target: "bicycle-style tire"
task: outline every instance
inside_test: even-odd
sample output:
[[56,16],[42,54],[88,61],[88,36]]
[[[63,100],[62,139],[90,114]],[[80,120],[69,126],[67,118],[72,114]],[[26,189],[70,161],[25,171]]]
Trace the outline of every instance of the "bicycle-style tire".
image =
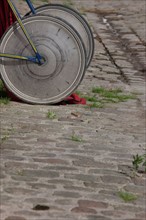
[[[87,21],[86,20],[78,11],[66,6],[59,4],[47,4],[45,5],[40,6],[36,8],[35,7],[36,14],[40,14],[49,15],[56,17],[58,17],[65,20],[74,27],[74,28],[80,35],[84,43],[86,51],[87,57],[87,68],[88,68],[92,60],[94,52],[94,39],[92,31]],[[31,12],[29,12],[25,15],[27,16],[31,14]]]
[[[83,42],[78,33],[66,22],[60,19],[54,17],[42,15],[36,15],[34,16],[30,16],[23,19],[23,23],[36,47],[40,54],[44,57],[45,63],[40,66],[38,64],[28,61],[3,58],[1,60],[1,76],[4,83],[10,92],[20,99],[28,103],[37,104],[52,104],[60,102],[72,93],[82,81],[86,67],[86,54]],[[4,35],[1,42],[1,53],[9,53],[24,56],[35,56],[34,52],[31,47],[17,22],[12,25]]]

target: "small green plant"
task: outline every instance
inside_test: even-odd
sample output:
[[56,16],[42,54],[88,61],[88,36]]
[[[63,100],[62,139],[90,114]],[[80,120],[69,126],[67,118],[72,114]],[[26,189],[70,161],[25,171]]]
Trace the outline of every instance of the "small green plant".
[[115,89],[110,89],[108,90],[103,87],[93,87],[92,90],[93,93],[103,94],[103,95],[109,92],[112,92],[114,94],[120,93],[123,91],[119,88]]
[[81,96],[82,94],[82,92],[78,90],[75,91],[76,94]]
[[3,98],[4,97],[0,97],[0,105],[4,104],[5,105],[9,103],[10,101],[11,100],[7,97]]
[[83,7],[79,9],[80,14],[82,15],[86,15],[86,11],[84,7]]
[[4,85],[1,79],[0,81],[0,92],[4,89]]
[[10,134],[8,133],[4,134],[2,137],[1,135],[0,142],[1,143],[2,143],[6,141],[7,140],[8,140]]
[[71,140],[77,142],[82,142],[83,141],[82,138],[74,134],[71,136]]
[[123,94],[122,90],[118,88],[116,89],[106,89],[102,87],[93,87],[92,90],[93,93],[98,94],[102,97],[103,97],[106,102],[122,102],[126,101],[130,99],[136,99],[136,96],[133,94]]
[[9,137],[10,136],[6,135],[2,137],[1,138],[1,142],[2,142],[6,141]]
[[113,103],[124,102],[130,99],[136,99],[136,94],[133,93],[129,94],[125,94],[120,88],[112,89],[107,89],[103,87],[93,87],[92,90],[92,94],[88,93],[90,94],[85,95],[81,93],[81,92],[77,90],[76,93],[81,96],[81,97],[86,99],[86,101],[90,102],[84,107],[88,108],[102,108],[108,103]]
[[144,167],[146,173],[146,154],[141,155],[135,154],[137,155],[133,155],[133,159],[132,163],[135,170],[138,171],[139,171],[140,166],[141,167]]
[[2,143],[8,140],[11,134],[15,132],[15,130],[13,126],[13,124],[11,124],[9,128],[5,129],[1,129],[0,143]]
[[51,111],[50,110],[47,114],[47,117],[50,119],[55,119],[56,117],[56,116],[55,112]]
[[70,0],[64,0],[63,5],[67,7],[72,7],[74,5],[72,1]]
[[17,175],[22,176],[24,175],[24,171],[22,170],[18,170],[17,173]]
[[87,107],[90,108],[103,108],[104,106],[104,104],[103,103],[98,101],[99,102],[95,102],[93,103],[88,105]]
[[97,98],[94,96],[83,96],[87,101],[92,102],[97,102]]
[[125,201],[125,202],[129,202],[133,201],[137,199],[137,196],[131,193],[130,193],[123,191],[119,191],[118,193],[119,197]]
[[42,0],[42,2],[47,3],[49,3],[48,0]]
[[0,79],[0,105],[3,104],[8,104],[10,101],[11,100],[7,97],[7,93],[6,93],[4,85],[2,81]]

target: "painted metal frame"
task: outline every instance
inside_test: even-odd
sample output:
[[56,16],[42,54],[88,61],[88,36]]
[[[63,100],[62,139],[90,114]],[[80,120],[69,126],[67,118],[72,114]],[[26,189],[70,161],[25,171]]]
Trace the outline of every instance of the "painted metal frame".
[[[0,52],[0,57],[15,59],[26,60],[30,61],[35,63],[42,64],[43,60],[37,49],[34,44],[29,35],[29,34],[23,24],[23,22],[20,14],[13,2],[11,0],[7,0],[7,1],[15,16],[18,23],[19,23],[20,27],[22,30],[24,34],[32,48],[35,53],[36,56],[35,57],[31,56],[22,56],[13,54],[1,53]],[[28,6],[33,14],[36,14],[34,7],[31,1],[32,0],[26,0],[26,2],[28,5]]]

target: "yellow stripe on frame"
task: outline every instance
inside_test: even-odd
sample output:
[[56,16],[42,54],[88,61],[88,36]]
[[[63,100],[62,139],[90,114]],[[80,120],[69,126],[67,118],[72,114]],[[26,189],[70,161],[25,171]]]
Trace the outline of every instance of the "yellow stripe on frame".
[[27,57],[20,56],[18,55],[8,54],[4,54],[0,53],[0,57],[11,58],[16,59],[29,60]]
[[7,0],[13,12],[16,17],[19,24],[25,35],[29,42],[35,53],[39,53],[38,52],[35,46],[29,36],[22,22],[22,21],[18,15],[16,10],[14,6],[10,0]]

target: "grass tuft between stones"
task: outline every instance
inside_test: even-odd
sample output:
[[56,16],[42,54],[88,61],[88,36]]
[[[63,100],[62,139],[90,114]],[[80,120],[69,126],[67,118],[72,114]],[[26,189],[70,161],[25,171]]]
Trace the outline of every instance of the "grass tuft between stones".
[[118,193],[119,197],[125,201],[126,202],[130,202],[135,201],[138,197],[135,195],[134,194],[123,191],[119,191]]
[[122,102],[126,101],[130,99],[136,99],[136,95],[132,94],[124,94],[122,90],[120,88],[114,89],[106,89],[102,87],[93,87],[92,90],[93,93],[98,94],[102,97],[107,98],[105,99],[109,102]]
[[146,154],[141,155],[137,154],[135,155],[133,155],[133,161],[132,162],[134,170],[137,170],[135,171],[140,172],[140,169],[143,168],[144,168],[144,173],[146,173]]
[[113,89],[107,89],[103,87],[93,87],[91,91],[92,93],[93,94],[89,94],[85,95],[80,92],[81,91],[76,91],[76,93],[87,100],[87,102],[89,102],[86,107],[93,108],[101,108],[105,107],[105,104],[108,103],[116,103],[123,102],[127,101],[131,99],[137,99],[136,94],[133,93],[127,94],[126,93],[122,91],[123,90],[119,88]]
[[83,142],[82,138],[74,134],[71,136],[71,140],[77,142]]
[[10,102],[10,98],[8,97],[6,92],[5,89],[4,85],[1,79],[0,82],[0,105],[5,104],[5,105],[9,103]]
[[47,116],[48,119],[55,119],[56,117],[56,113],[52,111],[48,111]]
[[69,8],[74,6],[74,2],[73,4],[72,0],[64,0],[63,3],[64,6],[69,7]]

